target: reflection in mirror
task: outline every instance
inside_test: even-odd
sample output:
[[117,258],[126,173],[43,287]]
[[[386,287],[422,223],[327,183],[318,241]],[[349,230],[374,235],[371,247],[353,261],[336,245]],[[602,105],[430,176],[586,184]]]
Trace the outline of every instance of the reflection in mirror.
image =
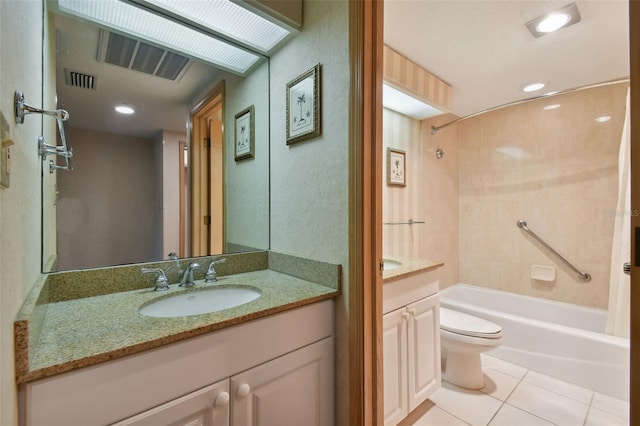
[[[48,13],[49,26],[55,29],[55,89],[58,107],[70,111],[69,136],[74,143],[74,169],[72,173],[57,173],[53,214],[49,214],[47,187],[43,181],[43,267],[44,271],[86,268],[167,259],[170,252],[185,257],[269,248],[269,200],[268,59],[264,58],[245,76],[239,76],[173,51],[139,41],[129,35],[110,31],[65,15]],[[255,156],[241,161],[234,160],[234,115],[252,105],[255,111]],[[189,124],[191,115],[212,98],[216,104],[214,113],[206,119],[207,136],[200,129],[197,134]],[[217,188],[217,198],[212,197],[213,188]],[[200,233],[207,235],[203,243]]]

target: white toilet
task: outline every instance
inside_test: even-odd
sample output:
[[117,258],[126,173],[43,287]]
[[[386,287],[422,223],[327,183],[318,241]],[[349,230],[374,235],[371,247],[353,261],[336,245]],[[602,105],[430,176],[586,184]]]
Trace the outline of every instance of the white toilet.
[[484,387],[484,379],[482,370],[480,354],[495,348],[502,343],[502,330],[500,326],[489,321],[460,312],[440,307],[440,325],[441,345],[446,354],[446,365],[444,375],[445,380],[458,386],[470,389],[478,389]]

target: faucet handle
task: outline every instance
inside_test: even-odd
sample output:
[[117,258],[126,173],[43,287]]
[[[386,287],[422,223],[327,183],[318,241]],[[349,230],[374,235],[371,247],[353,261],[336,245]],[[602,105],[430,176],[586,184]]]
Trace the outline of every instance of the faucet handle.
[[226,257],[219,259],[214,259],[210,264],[207,270],[205,277],[205,282],[208,283],[216,282],[217,280],[217,272],[214,267],[215,265],[223,263],[227,261]]
[[159,273],[155,281],[155,286],[154,291],[164,291],[169,289],[168,279],[165,274],[163,270],[159,268],[144,268],[140,268],[142,273]]

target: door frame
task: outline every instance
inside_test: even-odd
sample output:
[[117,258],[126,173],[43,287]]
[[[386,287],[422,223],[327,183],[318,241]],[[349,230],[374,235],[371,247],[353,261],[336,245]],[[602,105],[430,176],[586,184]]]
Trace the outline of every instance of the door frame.
[[[225,82],[221,81],[190,111],[189,122],[190,202],[189,236],[191,252],[191,257],[223,253],[226,240],[224,222],[224,207],[221,207],[220,215],[214,215],[211,211],[211,205],[224,206],[224,143],[225,137],[224,126],[225,108],[224,104],[225,90]],[[202,123],[203,118],[211,111],[218,108],[221,112],[220,129],[217,133],[220,140],[210,141],[210,148],[203,147],[204,134],[210,135],[207,126]],[[211,237],[214,225],[217,229],[218,239],[213,242]],[[212,251],[212,245],[215,241],[219,248]]]

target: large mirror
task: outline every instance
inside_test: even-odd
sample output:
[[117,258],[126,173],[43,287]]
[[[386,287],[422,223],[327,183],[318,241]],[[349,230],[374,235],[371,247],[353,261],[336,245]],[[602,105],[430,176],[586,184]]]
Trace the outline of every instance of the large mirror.
[[[43,162],[43,271],[78,269],[167,259],[171,256],[190,257],[269,248],[269,65],[268,58],[262,57],[245,73],[231,72],[158,45],[149,44],[121,31],[117,32],[52,10],[47,15],[49,35],[45,35],[45,48],[56,52],[47,68],[44,80],[55,84],[55,89],[45,87],[42,93],[56,93],[58,107],[70,112],[68,136],[74,148],[73,171],[49,174],[48,159]],[[235,141],[244,136],[252,146],[251,155],[237,155]],[[134,113],[118,113],[115,107],[130,107]],[[244,111],[250,111],[250,115],[238,116]]]

